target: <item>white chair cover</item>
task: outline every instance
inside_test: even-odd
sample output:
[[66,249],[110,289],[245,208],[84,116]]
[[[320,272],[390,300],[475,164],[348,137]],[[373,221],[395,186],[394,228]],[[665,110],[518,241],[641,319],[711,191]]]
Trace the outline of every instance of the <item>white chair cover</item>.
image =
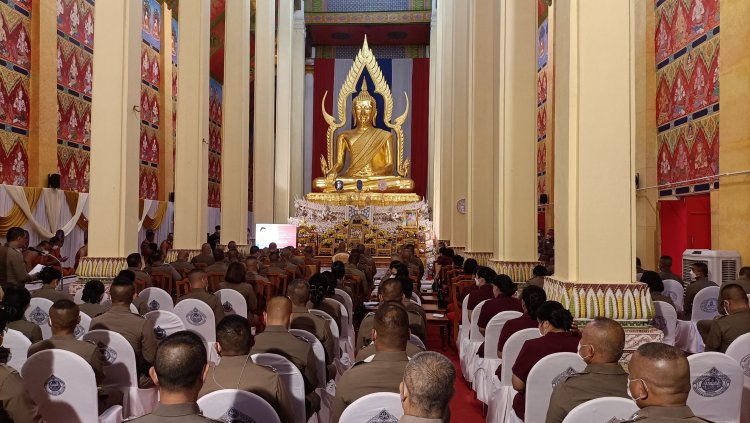
[[356,354],[356,337],[353,325],[354,320],[353,313],[353,302],[351,298],[346,291],[342,290],[338,288],[335,288],[335,293],[341,296],[344,300],[344,304],[347,310],[348,318],[348,322],[350,326],[351,330],[350,332],[351,336],[350,343],[351,350]]
[[149,287],[141,291],[138,296],[145,301],[148,307],[149,311],[161,310],[162,311],[173,311],[174,307],[174,303],[172,298],[169,293],[162,289],[157,287]]
[[257,395],[249,392],[235,389],[224,389],[212,392],[198,399],[197,403],[202,412],[205,417],[229,423],[236,422],[257,422],[280,423],[278,415],[271,405]]
[[340,310],[341,318],[341,327],[339,327],[340,334],[339,335],[339,345],[342,356],[347,356],[352,364],[355,358],[355,352],[352,346],[353,345],[354,331],[353,327],[349,323],[349,316],[345,305],[334,299],[325,297],[323,301]]
[[677,329],[677,314],[675,308],[668,303],[661,301],[654,301],[655,312],[655,316],[653,320],[653,325],[664,333],[664,337],[662,342],[671,345],[675,345]]
[[735,359],[741,365],[744,375],[744,387],[742,397],[741,422],[746,423],[750,422],[750,332],[739,337],[731,343],[726,352],[727,355]]
[[484,335],[482,335],[477,324],[479,319],[480,314],[484,304],[488,300],[484,300],[477,305],[473,310],[468,339],[469,341],[459,353],[460,362],[463,375],[466,380],[473,384],[474,378],[474,362],[479,348],[484,340]]
[[412,301],[417,304],[421,306],[422,304],[421,298],[418,296],[416,292],[412,292],[410,299]]
[[21,332],[13,329],[8,329],[3,338],[2,346],[9,349],[9,356],[7,365],[20,372],[21,369],[27,358],[28,349],[31,345],[31,341]]
[[705,352],[689,356],[691,390],[687,400],[687,404],[697,416],[716,422],[731,422],[735,423],[740,421],[740,411],[744,380],[743,369],[736,360],[729,355],[717,352]]
[[423,341],[417,336],[413,334],[410,334],[410,337],[409,342],[417,346],[423,350],[427,349]]
[[105,362],[103,368],[105,375],[104,386],[114,388],[123,393],[123,409],[126,417],[139,416],[152,412],[158,400],[158,392],[156,388],[146,389],[139,389],[135,354],[129,342],[121,334],[107,330],[92,330],[83,335],[82,340],[96,342],[104,351]]
[[89,331],[92,319],[86,314],[82,312],[79,312],[80,320],[79,324],[76,327],[74,331],[74,335],[77,339],[81,339],[84,334]]
[[671,279],[663,280],[664,288],[663,295],[667,296],[673,301],[675,309],[680,312],[684,311],[683,310],[684,304],[684,289],[683,285],[679,282],[675,280]]
[[545,420],[552,391],[555,385],[563,380],[569,375],[585,370],[586,364],[583,360],[577,353],[562,352],[549,355],[543,358],[535,364],[529,373],[526,383],[525,401],[525,421],[532,422],[541,422]]
[[84,301],[82,299],[83,289],[80,289],[74,294],[74,298],[73,299],[75,303],[79,305],[84,303]]
[[224,310],[225,316],[237,314],[243,317],[247,318],[247,302],[242,294],[233,289],[220,289],[214,293],[222,304]]
[[39,407],[40,412],[48,423],[87,422],[113,422],[118,423],[122,421],[122,406],[113,406],[105,413],[111,420],[106,420],[97,415],[98,405],[98,396],[94,372],[90,365],[81,357],[71,352],[58,349],[51,349],[38,352],[30,357],[23,366],[21,372],[24,384],[31,397]]
[[694,298],[691,316],[691,321],[696,322],[702,320],[710,320],[718,315],[718,306],[719,286],[712,286],[701,289]]
[[697,323],[692,321],[677,320],[676,325],[676,333],[674,346],[688,353],[699,353],[704,351],[704,345],[703,340],[697,328]]
[[367,395],[358,399],[348,406],[343,412],[338,423],[386,422],[396,422],[403,416],[404,412],[401,404],[400,395],[396,393],[384,392],[380,392]]
[[279,374],[289,392],[295,417],[295,423],[306,423],[305,396],[304,380],[298,368],[292,364],[289,360],[282,356],[275,354],[265,353],[255,354],[251,356],[254,363],[271,367]]
[[515,311],[504,311],[494,316],[488,323],[485,329],[485,339],[484,358],[476,357],[472,371],[474,375],[474,382],[473,387],[477,394],[477,398],[485,404],[489,402],[493,386],[492,378],[495,378],[495,372],[501,361],[498,357],[496,348],[502,328],[507,321],[521,316],[522,313]]
[[294,335],[307,341],[312,347],[316,360],[316,366],[318,382],[318,386],[316,390],[321,399],[320,405],[320,409],[317,414],[318,418],[321,422],[328,422],[330,417],[330,410],[335,394],[335,384],[333,381],[333,393],[327,391],[327,368],[325,360],[325,351],[321,342],[311,333],[307,331],[299,329],[290,329],[289,332]]
[[573,408],[570,413],[566,416],[562,423],[577,423],[581,422],[596,423],[608,423],[614,421],[623,421],[628,419],[639,409],[635,402],[629,399],[618,397],[602,397],[588,401]]
[[[338,326],[333,318],[325,312],[321,310],[313,309],[308,310],[310,313],[321,317],[325,319],[328,323],[329,327],[334,339],[334,346],[339,346],[339,342],[340,332]],[[341,352],[340,348],[335,348],[334,354],[336,359],[341,358]]]
[[508,421],[514,414],[512,408],[512,404],[513,398],[516,393],[512,386],[512,369],[523,345],[527,340],[537,338],[542,336],[537,328],[529,328],[517,332],[510,336],[503,348],[503,354],[501,376],[500,380],[495,377],[490,378],[493,383],[493,387],[491,396],[492,400],[488,405],[487,423],[503,423]]
[[169,335],[179,331],[185,330],[185,327],[181,319],[173,312],[162,310],[157,310],[146,313],[145,318],[152,323],[157,340],[160,342]]
[[180,301],[174,308],[174,312],[182,321],[186,329],[194,332],[200,336],[206,343],[208,349],[216,340],[216,326],[215,317],[212,309],[204,302],[200,300],[190,298]]
[[26,320],[39,326],[42,332],[43,339],[49,339],[52,335],[49,323],[49,310],[53,303],[52,301],[44,298],[31,298],[30,303],[24,314]]
[[140,314],[139,310],[137,308],[134,304],[131,303],[129,307],[130,311],[135,314]]
[[468,309],[468,295],[462,300],[461,315],[461,319],[457,336],[456,341],[457,345],[456,345],[459,350],[459,354],[464,345],[464,343],[468,343],[469,326]]

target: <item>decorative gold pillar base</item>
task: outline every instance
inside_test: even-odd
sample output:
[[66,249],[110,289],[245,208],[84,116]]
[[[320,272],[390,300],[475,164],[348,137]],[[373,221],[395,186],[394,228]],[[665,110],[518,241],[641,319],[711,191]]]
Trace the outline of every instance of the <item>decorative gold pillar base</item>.
[[533,268],[541,263],[537,261],[510,261],[495,259],[490,259],[490,266],[496,273],[510,276],[513,281],[520,283],[524,283],[533,277]]
[[[125,257],[82,257],[76,270],[77,277],[84,283],[89,280],[97,279],[103,282],[111,282],[121,270],[127,269],[127,262]],[[71,294],[75,294],[74,290]]]
[[390,193],[368,192],[314,192],[306,195],[306,200],[317,204],[334,205],[355,205],[360,207],[369,205],[380,206],[386,206],[408,204],[420,202],[423,199],[418,195],[414,193]]
[[490,252],[474,252],[464,251],[463,255],[466,259],[471,258],[477,261],[480,266],[490,266],[490,261],[494,253]]
[[202,253],[200,249],[172,249],[168,251],[168,252],[164,260],[165,263],[170,263],[176,261],[178,254],[182,251],[187,251],[189,255],[187,260],[190,261],[194,257]]

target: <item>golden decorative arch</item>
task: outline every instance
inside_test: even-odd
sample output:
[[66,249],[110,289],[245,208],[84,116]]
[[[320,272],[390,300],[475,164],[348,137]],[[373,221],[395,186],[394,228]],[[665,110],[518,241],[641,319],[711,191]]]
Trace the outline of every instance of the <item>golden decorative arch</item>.
[[325,110],[325,101],[328,91],[324,94],[321,105],[323,115],[329,126],[326,134],[327,142],[327,157],[321,156],[321,170],[325,176],[334,166],[335,132],[346,124],[347,118],[346,102],[348,97],[356,92],[356,85],[364,70],[367,70],[374,84],[374,92],[382,96],[384,101],[384,122],[387,127],[395,131],[397,138],[397,170],[398,176],[406,178],[411,164],[408,159],[404,160],[404,138],[402,125],[408,115],[409,105],[408,95],[405,91],[406,105],[403,114],[392,121],[393,103],[392,94],[373,53],[369,48],[366,35],[364,41],[355,59],[340,90],[337,103],[338,115],[337,120]]

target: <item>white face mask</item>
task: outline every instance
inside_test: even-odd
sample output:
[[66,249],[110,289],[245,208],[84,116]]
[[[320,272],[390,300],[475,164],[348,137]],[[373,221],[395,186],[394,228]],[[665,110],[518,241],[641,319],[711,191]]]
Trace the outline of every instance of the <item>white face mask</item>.
[[645,383],[642,379],[632,379],[628,378],[626,390],[627,391],[627,395],[632,399],[630,400],[636,401],[644,399],[646,397],[639,397],[637,398],[633,397],[630,387],[630,384],[635,381],[639,381],[644,384],[643,385],[647,391],[647,387]]
[[690,278],[694,280],[696,279],[696,275],[693,270],[690,270],[689,273]]

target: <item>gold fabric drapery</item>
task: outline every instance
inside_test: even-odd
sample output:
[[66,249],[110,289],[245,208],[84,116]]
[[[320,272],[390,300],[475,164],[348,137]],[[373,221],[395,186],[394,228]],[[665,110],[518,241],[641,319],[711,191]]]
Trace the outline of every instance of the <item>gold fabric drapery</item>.
[[[14,204],[9,213],[5,216],[0,217],[0,236],[6,236],[9,229],[13,227],[22,227],[28,220],[21,209],[17,204]],[[31,210],[34,210],[42,194],[42,188],[32,187],[24,187],[23,189]]]
[[[66,191],[64,192],[67,205],[72,215],[75,215],[75,213],[79,197],[79,193],[74,191]],[[85,231],[89,230],[88,229],[88,219],[82,214],[81,214],[76,224],[80,228]]]
[[[164,201],[153,201],[157,204],[157,208],[155,216],[152,219],[147,212],[143,220],[143,228],[149,230],[154,230],[158,229],[161,225],[166,215],[167,211],[168,202]],[[139,199],[139,216],[143,216],[144,210],[144,199]]]

